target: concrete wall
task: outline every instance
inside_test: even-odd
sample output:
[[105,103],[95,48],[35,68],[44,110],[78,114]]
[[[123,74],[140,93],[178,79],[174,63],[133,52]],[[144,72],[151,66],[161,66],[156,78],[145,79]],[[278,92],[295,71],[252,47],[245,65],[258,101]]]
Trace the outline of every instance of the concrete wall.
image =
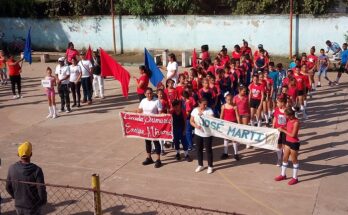
[[[280,55],[287,55],[289,51],[289,21],[288,16],[280,15],[271,15],[269,16],[169,16],[144,20],[131,16],[124,16],[115,20],[117,48],[118,52],[122,51],[126,52],[133,51],[143,52],[143,48],[154,49],[184,50],[198,48],[203,44],[209,44],[211,50],[219,51],[222,45],[226,45],[230,52],[235,44],[241,43],[243,38],[249,41],[250,47],[256,47],[260,42],[271,54]],[[35,49],[51,49],[64,50],[70,40],[75,43],[76,48],[88,47],[89,43],[94,48],[101,47],[107,50],[112,50],[112,24],[110,17],[85,17],[77,20],[67,19],[32,19],[0,18],[0,32],[5,34],[4,40],[8,42],[16,38],[25,38],[28,28],[32,25],[32,42]],[[308,51],[314,44],[318,49],[326,46],[324,41],[329,40],[344,43],[344,35],[348,30],[348,16],[314,18],[310,16],[294,17],[293,48],[301,52]]]

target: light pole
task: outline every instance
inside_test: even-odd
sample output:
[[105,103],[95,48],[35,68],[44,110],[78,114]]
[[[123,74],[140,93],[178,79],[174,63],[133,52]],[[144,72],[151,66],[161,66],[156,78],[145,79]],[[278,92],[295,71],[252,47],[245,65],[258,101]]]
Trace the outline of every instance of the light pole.
[[113,39],[113,47],[114,53],[116,56],[116,40],[115,29],[114,18],[115,16],[114,11],[114,7],[113,0],[110,0],[111,6],[112,23],[112,27]]
[[289,47],[289,57],[291,60],[292,56],[292,38],[293,22],[293,0],[290,0],[290,39],[289,44],[290,42]]

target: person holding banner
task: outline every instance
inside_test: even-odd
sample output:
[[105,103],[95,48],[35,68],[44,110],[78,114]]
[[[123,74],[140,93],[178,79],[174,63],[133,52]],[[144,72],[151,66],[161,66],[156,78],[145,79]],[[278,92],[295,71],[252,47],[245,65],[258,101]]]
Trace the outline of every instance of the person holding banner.
[[212,141],[212,137],[210,134],[206,134],[201,126],[203,122],[201,118],[202,115],[206,116],[210,116],[213,117],[214,113],[212,109],[208,106],[208,102],[206,98],[202,97],[199,102],[199,106],[194,109],[191,113],[190,124],[195,128],[194,131],[195,137],[194,135],[194,140],[196,144],[197,150],[198,166],[195,171],[197,173],[203,170],[204,169],[203,164],[203,150],[204,146],[207,154],[208,166],[207,173],[210,174],[213,172],[213,160]]
[[[146,89],[145,94],[146,98],[143,99],[140,103],[138,108],[137,113],[142,113],[148,115],[161,113],[162,109],[162,106],[159,100],[153,96],[153,91],[150,87]],[[157,160],[154,162],[151,156],[151,149],[152,147],[151,140],[145,140],[145,141],[147,156],[146,160],[141,164],[145,165],[149,165],[155,163],[155,168],[158,168],[162,166],[161,160],[160,159],[161,147],[159,141],[153,141],[155,148],[155,152],[157,156]]]
[[[221,112],[220,119],[222,119],[231,122],[240,124],[240,118],[237,107],[233,104],[232,99],[232,94],[231,94],[228,92],[226,92],[224,96],[225,98],[226,103],[221,107]],[[228,144],[231,142],[232,142],[234,151],[234,157],[238,162],[240,159],[240,158],[238,154],[238,143],[234,141],[230,141],[231,140],[224,139],[224,152],[221,157],[221,159],[227,159],[228,157]]]
[[53,118],[53,119],[57,117],[56,110],[55,93],[56,79],[52,74],[52,69],[49,67],[48,66],[46,71],[47,73],[47,77],[46,75],[45,80],[49,81],[49,87],[46,87],[46,92],[48,100],[49,108],[49,113],[47,117],[45,118]]
[[[285,112],[287,101],[286,97],[284,98],[278,98],[277,101],[277,107],[275,108],[273,122],[273,128],[277,129],[286,127],[287,120],[286,117]],[[285,144],[286,139],[286,136],[284,132],[280,132],[279,138],[278,141],[278,151],[276,151],[277,155],[277,166],[281,167],[282,162],[283,144]]]
[[293,185],[298,183],[298,179],[297,177],[299,166],[298,157],[298,153],[300,146],[299,137],[298,139],[299,125],[299,121],[295,116],[295,109],[294,109],[290,107],[285,110],[285,113],[288,120],[286,124],[286,128],[281,127],[277,129],[281,132],[284,132],[286,135],[286,140],[284,148],[284,153],[282,166],[281,171],[281,175],[277,176],[274,181],[281,181],[286,179],[286,169],[288,166],[288,161],[290,156],[293,163],[293,175],[292,179],[288,182],[288,185]]
[[140,102],[145,98],[146,98],[145,93],[145,92],[148,87],[150,78],[151,78],[151,71],[146,68],[146,66],[142,65],[138,67],[140,68],[139,69],[140,77],[139,78],[133,77],[137,83],[137,90],[138,98]]

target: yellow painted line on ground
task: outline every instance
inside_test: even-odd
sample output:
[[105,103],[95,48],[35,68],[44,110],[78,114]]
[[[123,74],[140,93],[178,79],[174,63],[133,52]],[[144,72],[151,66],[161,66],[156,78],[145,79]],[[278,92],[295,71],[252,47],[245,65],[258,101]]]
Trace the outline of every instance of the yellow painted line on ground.
[[265,204],[259,200],[249,194],[245,191],[239,187],[230,179],[224,175],[221,171],[217,171],[222,178],[230,185],[239,192],[243,195],[251,200],[257,204],[273,212],[275,214],[280,215],[283,214],[273,208]]

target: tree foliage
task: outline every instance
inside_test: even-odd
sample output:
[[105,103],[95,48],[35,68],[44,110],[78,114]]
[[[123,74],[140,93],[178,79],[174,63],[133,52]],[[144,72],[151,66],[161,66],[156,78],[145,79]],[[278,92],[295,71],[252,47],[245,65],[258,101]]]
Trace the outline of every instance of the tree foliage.
[[[288,13],[290,7],[289,0],[114,0],[115,7],[117,14],[142,16],[155,15],[188,14],[211,15],[246,14],[277,14]],[[100,15],[106,15],[110,14],[110,0],[1,0],[0,16],[15,17],[52,17],[67,16]],[[328,13],[336,4],[338,0],[294,0],[294,12],[302,14],[311,14],[318,15]],[[343,0],[344,4],[348,4],[348,0]]]

